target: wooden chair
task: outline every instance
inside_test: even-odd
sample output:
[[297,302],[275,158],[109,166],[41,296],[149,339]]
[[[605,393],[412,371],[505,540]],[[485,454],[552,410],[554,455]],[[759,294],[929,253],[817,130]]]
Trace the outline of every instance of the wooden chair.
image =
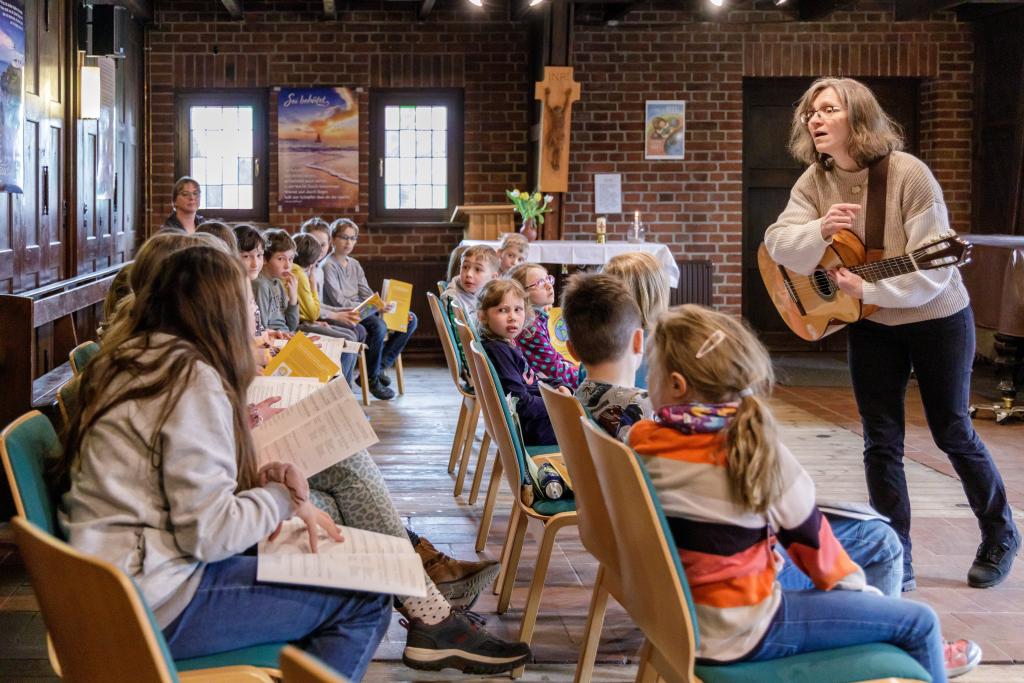
[[[485,430],[482,439],[468,501],[471,506],[477,502],[490,445],[493,440],[485,425]],[[468,322],[465,312],[461,307],[455,307],[453,311],[455,319],[453,323],[457,335],[463,347],[467,348],[470,342],[479,339],[474,326]],[[457,481],[457,487],[460,491],[465,478],[469,458],[464,458],[460,463]],[[473,376],[473,364],[467,361],[473,386],[477,385]],[[489,496],[488,501],[493,505],[494,496]],[[500,475],[492,475],[492,480],[496,480]],[[495,452],[495,462],[500,461]]]
[[[13,422],[0,432],[0,457],[9,483],[17,514],[24,518],[36,528],[48,534],[56,540],[61,536],[56,518],[57,506],[46,483],[45,471],[48,460],[60,456],[61,444],[50,420],[38,411],[31,411]],[[198,658],[179,660],[174,663],[179,671],[238,665],[247,665],[276,670],[280,650],[285,643],[271,643]],[[56,671],[64,667],[63,659],[60,663],[52,662]],[[132,678],[118,679],[112,677],[94,680],[133,680]],[[67,583],[67,576],[75,576],[69,571],[60,580]]]
[[73,413],[77,408],[78,401],[79,379],[77,375],[62,385],[57,392],[57,401],[59,414],[62,422],[61,430],[66,429],[70,424],[71,417]]
[[[370,406],[369,399],[370,395],[369,388],[369,382],[367,373],[366,348],[366,344],[362,344],[360,349],[358,362],[360,377],[360,384],[363,406]],[[395,371],[398,393],[404,396],[404,369],[401,354],[399,354],[395,363]]]
[[[462,401],[458,418],[447,470],[451,475],[455,470],[455,465],[461,453],[462,460],[468,460],[475,437],[480,411],[473,388],[465,384],[461,377],[461,362],[453,341],[455,332],[451,328],[451,322],[440,300],[431,293],[427,293],[428,302],[441,342],[447,364],[456,389],[462,397]],[[457,478],[454,496],[462,493],[462,485]]]
[[98,343],[94,341],[86,341],[75,347],[69,354],[69,360],[72,371],[75,376],[79,375],[82,371],[87,363],[99,353],[100,347]]
[[289,644],[281,651],[281,663],[282,683],[347,683],[347,679],[332,669],[316,657],[305,652]]
[[139,683],[171,683],[175,681],[270,682],[274,680],[269,673],[253,666],[217,666],[180,673],[171,657],[161,632],[132,581],[121,571],[109,563],[80,553],[19,515],[12,520],[15,538],[28,571],[41,612],[61,665],[62,679],[70,682],[113,681],[131,681]]
[[[610,524],[598,549],[602,570],[593,596],[605,602],[610,594],[622,605],[645,635],[637,681],[667,681],[671,683],[758,683],[768,681],[785,681],[789,683],[829,683],[931,681],[929,674],[911,657],[895,646],[882,643],[805,653],[782,659],[717,666],[697,665],[694,660],[697,647],[696,612],[672,536],[645,468],[633,451],[584,417],[579,419],[591,454],[599,495],[587,496],[586,503],[603,503]],[[591,615],[604,613],[603,603],[597,611],[591,606]],[[601,623],[589,623],[587,628],[600,630]],[[584,507],[581,516],[595,509]]]
[[[532,521],[541,525],[540,545],[518,635],[519,640],[527,643],[531,642],[548,567],[556,536],[560,529],[576,524],[577,516],[573,499],[549,500],[537,497],[530,506],[522,498],[523,485],[531,481],[525,458],[544,454],[551,457],[557,449],[550,447],[526,447],[522,442],[503,393],[498,388],[500,384],[497,374],[479,342],[472,340],[467,354],[476,365],[477,391],[498,450],[506,478],[515,500],[502,553],[501,572],[496,582],[500,590],[497,613],[505,613],[509,605],[528,524]],[[522,676],[523,666],[513,671],[513,678]]]

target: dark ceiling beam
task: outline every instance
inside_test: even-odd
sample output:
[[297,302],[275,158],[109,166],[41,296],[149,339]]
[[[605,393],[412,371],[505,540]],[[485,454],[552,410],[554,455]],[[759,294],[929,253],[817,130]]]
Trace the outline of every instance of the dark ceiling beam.
[[242,0],[221,0],[222,4],[230,16],[232,20],[243,20],[243,15]]
[[324,18],[328,20],[337,20],[337,7],[336,0],[323,0],[323,8]]
[[995,3],[991,2],[985,3],[973,2],[968,4],[962,5],[956,8],[957,17],[961,21],[969,22],[981,20],[1000,13],[1017,9],[1024,8],[1024,2],[1001,2]]
[[942,11],[954,8],[958,5],[963,4],[963,0],[904,0],[901,2],[895,2],[895,19],[898,21],[909,21],[925,19],[933,12]]
[[632,0],[625,2],[617,2],[606,4],[604,8],[602,19],[606,24],[610,24],[614,22],[618,22],[622,19],[633,9],[635,2]]
[[151,21],[153,17],[153,9],[151,0],[93,0],[88,4],[97,5],[110,5],[123,8],[129,12],[134,17],[146,21]]
[[422,0],[417,11],[417,17],[421,20],[425,19],[433,9],[436,3],[436,0]]
[[824,19],[830,14],[837,9],[839,4],[838,0],[800,0],[799,5],[799,21],[816,21]]

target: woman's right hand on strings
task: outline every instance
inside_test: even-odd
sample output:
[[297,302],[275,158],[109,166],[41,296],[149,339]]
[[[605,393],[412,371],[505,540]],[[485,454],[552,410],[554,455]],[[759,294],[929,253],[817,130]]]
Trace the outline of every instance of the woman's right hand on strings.
[[852,229],[854,220],[861,207],[859,204],[851,204],[842,203],[832,205],[823,218],[821,224],[821,235],[824,240],[828,240],[839,231]]

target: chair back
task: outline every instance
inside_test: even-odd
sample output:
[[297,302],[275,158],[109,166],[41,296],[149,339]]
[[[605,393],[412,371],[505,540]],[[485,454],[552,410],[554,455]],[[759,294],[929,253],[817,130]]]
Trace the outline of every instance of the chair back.
[[289,645],[284,648],[281,653],[280,668],[282,676],[282,683],[347,683],[347,679],[332,669],[316,657],[305,652],[293,646]]
[[443,310],[443,305],[438,297],[428,292],[427,294],[428,302],[442,346],[446,361],[454,383],[459,390],[463,391],[460,374],[461,366],[458,354],[454,346],[453,339],[454,333],[447,315]]
[[504,395],[499,388],[500,384],[493,366],[479,342],[473,339],[467,348],[472,371],[478,398],[484,406],[485,418],[489,420],[490,434],[497,447],[505,475],[516,499],[520,501],[522,484],[531,483],[525,461],[526,453],[517,429],[512,420],[511,413]]
[[60,456],[61,444],[50,420],[38,411],[30,411],[7,426],[0,434],[0,454],[13,497],[17,513],[47,533],[57,537],[58,529],[56,521],[57,506],[46,483],[45,470],[49,461]]
[[581,421],[588,419],[582,406],[576,398],[563,394],[541,382],[541,394],[558,441],[558,445],[571,480],[578,516],[580,538],[585,548],[609,571],[616,575],[620,574],[614,539],[608,532],[611,525],[606,505],[603,499]]
[[100,349],[100,345],[94,341],[86,341],[75,347],[69,354],[69,359],[71,368],[74,375],[79,375],[84,369],[87,363],[99,353]]
[[76,375],[62,385],[57,392],[57,399],[58,407],[62,422],[61,432],[65,432],[70,424],[72,416],[78,408],[78,402],[80,383],[80,378]]
[[438,295],[443,295],[444,291],[446,290],[448,285],[447,281],[443,280],[439,280],[436,284],[438,291]]
[[20,516],[12,520],[15,538],[26,566],[48,631],[61,664],[63,680],[72,682],[101,681],[132,681],[138,683],[175,683],[178,678],[164,640],[135,586],[125,574],[109,563],[80,553]]
[[[618,581],[609,582],[609,591],[625,609],[650,643],[656,648],[680,680],[693,681],[697,640],[696,614],[682,567],[664,516],[643,464],[633,451],[585,417],[580,420],[592,459],[600,494],[590,499],[601,498],[605,502],[610,523],[608,535],[614,544],[619,572]],[[611,566],[605,566],[606,575],[615,572]]]

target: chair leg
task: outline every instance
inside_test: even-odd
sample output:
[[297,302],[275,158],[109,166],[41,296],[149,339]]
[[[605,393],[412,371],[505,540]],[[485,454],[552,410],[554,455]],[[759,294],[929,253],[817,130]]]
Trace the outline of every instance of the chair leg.
[[650,642],[646,638],[639,654],[639,662],[635,683],[657,683],[658,675],[650,660],[653,648]]
[[397,386],[399,394],[404,395],[405,392],[404,387],[404,371],[401,353],[397,357],[394,365],[396,374]]
[[592,678],[606,612],[609,593],[604,582],[604,567],[599,565],[589,609],[587,624],[574,678],[574,683],[589,683]]
[[[545,523],[543,533],[525,606],[522,617],[519,636],[519,641],[529,644],[532,640],[541,599],[555,539],[559,530],[564,527],[575,522],[574,517],[569,519],[555,519],[549,520]],[[526,665],[516,668],[512,673],[512,678],[518,678],[522,676]]]
[[503,541],[499,562],[500,569],[495,581],[493,589],[493,594],[498,595],[502,586],[504,585],[504,580],[507,564],[515,530],[518,524],[521,511],[517,505],[513,503],[513,510],[510,516]]
[[500,487],[501,477],[503,467],[497,445],[495,445],[495,457],[486,497],[475,546],[477,553],[484,550],[491,525],[498,492]]
[[459,416],[457,422],[447,470],[449,474],[453,474],[458,456],[461,452],[461,448],[464,436],[465,423],[468,416],[468,405],[475,400],[464,395],[460,409]]
[[462,493],[465,479],[472,453],[472,447],[475,441],[476,429],[479,421],[480,405],[478,401],[474,401],[467,423],[467,432],[465,436],[457,478],[455,484],[454,495],[459,497]]
[[369,407],[369,387],[367,373],[367,366],[365,352],[365,344],[360,350],[359,356],[360,380],[362,395],[363,405]]
[[516,580],[518,567],[529,520],[528,515],[520,514],[516,527],[512,536],[507,559],[503,564],[504,573],[502,586],[496,611],[499,614],[504,614],[508,609]]
[[482,481],[482,476],[486,466],[487,456],[491,441],[489,433],[485,431],[481,443],[479,454],[468,501],[470,505],[475,505],[477,501]]

